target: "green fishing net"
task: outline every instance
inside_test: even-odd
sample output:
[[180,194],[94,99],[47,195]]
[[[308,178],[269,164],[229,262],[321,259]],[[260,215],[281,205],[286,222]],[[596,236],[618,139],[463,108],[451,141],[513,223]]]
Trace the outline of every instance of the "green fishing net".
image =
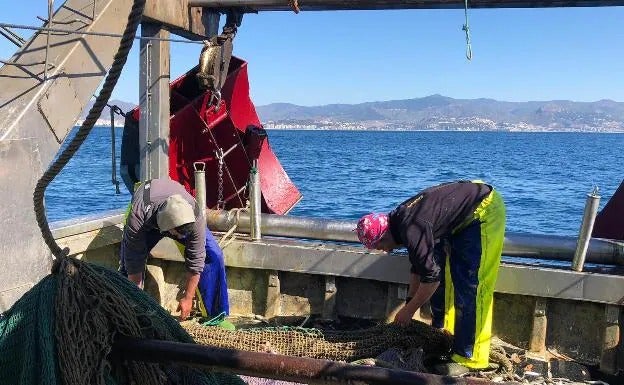
[[144,292],[118,273],[102,267],[73,259],[64,258],[56,263],[53,274],[45,278],[29,291],[0,318],[0,378],[2,383],[13,384],[76,385],[81,384],[113,385],[130,383],[139,384],[166,384],[241,385],[245,384],[238,376],[201,370],[174,364],[159,364],[121,360],[111,356],[112,347],[116,339],[122,336],[193,343],[192,339],[176,320]]

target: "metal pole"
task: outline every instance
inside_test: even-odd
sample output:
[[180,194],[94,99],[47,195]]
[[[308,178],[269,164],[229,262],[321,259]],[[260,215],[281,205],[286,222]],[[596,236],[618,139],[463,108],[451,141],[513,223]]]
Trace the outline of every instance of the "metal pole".
[[[356,228],[356,221],[321,219],[323,218],[298,217],[286,215],[261,214],[261,226],[264,235],[348,242],[358,242],[357,234],[352,230]],[[575,251],[576,237],[533,234],[511,233],[506,233],[503,254],[507,256],[524,257],[539,259],[549,259],[571,261]],[[587,258],[592,263],[624,265],[624,243],[612,240],[592,239],[589,243]],[[227,211],[217,210],[208,210],[207,221],[209,227],[217,231],[227,231],[236,223],[236,216],[228,215]],[[240,212],[237,232],[250,233],[250,217],[248,213]]]
[[23,39],[18,35],[14,33],[9,29],[5,27],[0,27],[0,35],[4,36],[7,39],[18,47],[21,47],[26,41]]
[[205,167],[205,162],[193,162],[194,169],[195,185],[195,198],[202,217],[205,217],[206,203],[206,190]]
[[109,106],[110,115],[111,123],[111,152],[112,180],[111,180],[116,189],[116,194],[120,194],[119,181],[117,180],[116,169],[116,147],[115,124],[115,112],[113,107]]
[[580,227],[578,240],[574,256],[572,262],[572,269],[576,271],[582,271],[585,261],[588,248],[600,201],[600,197],[598,194],[598,189],[596,186],[593,191],[589,194],[587,196],[581,227]]
[[[117,38],[121,38],[123,34],[90,31],[76,30],[57,28],[40,27],[36,26],[7,23],[0,22],[0,28],[9,28],[47,32],[52,32],[66,34],[108,37]],[[143,36],[135,36],[134,40],[159,41],[164,41],[177,43],[181,43],[203,45],[203,41],[197,41],[180,39]]]
[[458,378],[422,373],[343,363],[333,361],[266,353],[252,352],[167,341],[123,338],[116,342],[113,350],[124,359],[157,363],[176,363],[211,369],[225,370],[237,374],[310,384],[333,384],[338,383],[384,385],[489,385],[493,383],[481,379],[467,378]]
[[253,160],[253,163],[250,172],[250,221],[251,219],[250,228],[250,236],[252,240],[261,240],[261,196],[260,179],[257,160]]
[[[46,42],[44,72],[44,81],[48,81],[48,64],[50,44],[50,31],[48,30],[46,38]],[[48,27],[53,27],[53,0],[48,0]]]
[[[370,10],[393,9],[463,9],[465,5],[465,0],[304,0],[299,3],[299,9],[304,10]],[[470,0],[470,8],[534,8],[567,7],[624,6],[624,1],[618,0],[578,0],[574,1],[564,0],[545,1],[523,0]],[[226,8],[242,8],[251,10],[270,11],[289,11],[293,10],[289,0],[188,0],[189,7],[206,7],[215,9]]]

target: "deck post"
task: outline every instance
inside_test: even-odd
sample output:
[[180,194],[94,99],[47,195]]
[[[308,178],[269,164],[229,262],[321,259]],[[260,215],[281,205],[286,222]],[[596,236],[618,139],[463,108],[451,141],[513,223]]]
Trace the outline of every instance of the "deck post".
[[277,271],[271,270],[268,275],[268,281],[266,295],[266,305],[264,317],[268,319],[272,318],[276,316],[280,315],[281,311],[280,296],[280,281],[279,276]]
[[619,371],[618,364],[618,347],[620,340],[620,307],[616,305],[605,305],[605,322],[602,346],[602,350],[600,360],[600,370],[609,374],[615,374]]
[[547,299],[539,297],[536,298],[533,319],[533,324],[530,337],[529,346],[529,351],[536,353],[543,353],[546,349],[547,320],[546,310],[547,308]]
[[323,307],[322,314],[322,318],[326,320],[330,320],[334,319],[335,314],[336,300],[337,287],[336,286],[335,277],[327,275],[325,278],[325,290]]

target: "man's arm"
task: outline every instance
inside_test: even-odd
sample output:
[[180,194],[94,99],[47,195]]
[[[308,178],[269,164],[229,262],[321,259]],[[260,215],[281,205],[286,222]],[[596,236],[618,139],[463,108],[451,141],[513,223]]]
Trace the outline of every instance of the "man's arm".
[[205,220],[201,217],[196,219],[194,230],[186,236],[185,249],[185,261],[187,272],[186,286],[184,296],[180,299],[178,309],[181,312],[180,319],[185,320],[190,314],[194,297],[199,283],[200,275],[204,268],[206,256],[206,227]]
[[425,303],[430,299],[439,285],[439,282],[420,282],[417,290],[413,297],[395,316],[394,323],[404,326],[407,326],[411,320],[415,312]]
[[178,309],[181,313],[180,318],[182,321],[188,318],[190,314],[192,307],[193,301],[200,277],[200,273],[191,272],[187,272],[186,282],[186,286],[184,296],[180,299]]
[[140,287],[143,280],[143,274],[145,267],[145,262],[148,254],[147,245],[146,232],[143,226],[143,219],[136,215],[133,207],[127,218],[124,227],[122,238],[122,250],[124,263],[129,279]]
[[420,277],[419,275],[414,273],[410,273],[410,279],[409,286],[406,298],[406,304],[412,299],[418,290],[420,283]]

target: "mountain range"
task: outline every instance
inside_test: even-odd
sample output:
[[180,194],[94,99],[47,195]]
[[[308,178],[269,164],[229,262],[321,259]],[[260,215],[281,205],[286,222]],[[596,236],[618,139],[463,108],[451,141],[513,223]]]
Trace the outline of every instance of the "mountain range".
[[[592,102],[579,102],[564,100],[518,102],[499,101],[492,99],[456,99],[439,95],[433,95],[420,98],[350,104],[332,104],[317,106],[302,106],[286,103],[276,103],[256,107],[258,114],[266,128],[340,129],[367,130],[433,130],[526,131],[581,131],[604,132],[624,132],[624,103],[610,100],[603,100]],[[109,104],[118,106],[126,112],[134,108],[134,104],[113,99]],[[106,108],[98,123],[110,124],[108,108]],[[116,124],[123,124],[123,119],[116,119]],[[87,115],[88,107],[83,114],[82,119]]]
[[489,99],[456,99],[439,95],[433,95],[425,97],[409,99],[351,104],[336,104],[308,107],[285,103],[277,103],[256,107],[265,126],[283,127],[301,125],[320,128],[324,126],[342,126],[355,129],[385,129],[470,130],[545,131],[617,131],[624,132],[624,103],[610,100],[602,100],[594,102],[577,102],[564,100],[516,102],[508,102]]

